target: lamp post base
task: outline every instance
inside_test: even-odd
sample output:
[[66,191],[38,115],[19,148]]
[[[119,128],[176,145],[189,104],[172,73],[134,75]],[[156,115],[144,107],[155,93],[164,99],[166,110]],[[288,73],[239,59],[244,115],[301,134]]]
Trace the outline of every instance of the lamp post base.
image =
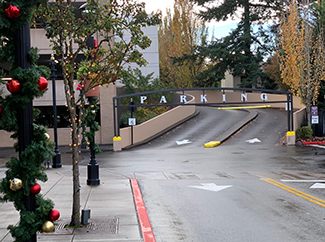
[[60,168],[62,167],[61,160],[61,154],[58,152],[55,153],[57,154],[53,157],[53,161],[52,168]]
[[99,165],[96,163],[90,163],[87,168],[88,172],[87,186],[88,185],[90,185],[95,186],[100,185],[99,172]]

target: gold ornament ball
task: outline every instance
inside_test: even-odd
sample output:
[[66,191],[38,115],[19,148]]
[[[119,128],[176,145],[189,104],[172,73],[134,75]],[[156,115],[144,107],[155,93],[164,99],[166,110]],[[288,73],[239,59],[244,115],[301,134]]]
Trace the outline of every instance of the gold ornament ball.
[[90,144],[90,142],[87,141],[86,144],[88,147]]
[[42,226],[42,230],[46,233],[49,233],[53,231],[54,229],[54,225],[51,221],[48,221],[44,222]]
[[12,191],[16,191],[22,188],[23,184],[21,180],[17,178],[14,178],[10,180],[10,188]]
[[45,133],[47,143],[48,142],[50,141],[50,135],[47,133]]
[[90,108],[94,108],[94,105],[90,105]]

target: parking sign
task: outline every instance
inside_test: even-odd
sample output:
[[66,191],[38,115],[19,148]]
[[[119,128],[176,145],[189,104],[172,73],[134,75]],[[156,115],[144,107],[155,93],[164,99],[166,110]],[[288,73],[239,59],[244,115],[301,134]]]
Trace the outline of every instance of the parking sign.
[[316,106],[311,106],[311,118],[312,124],[318,124],[319,122],[318,111],[318,107]]
[[129,126],[135,126],[136,124],[136,119],[134,118],[130,118],[128,119],[129,123]]

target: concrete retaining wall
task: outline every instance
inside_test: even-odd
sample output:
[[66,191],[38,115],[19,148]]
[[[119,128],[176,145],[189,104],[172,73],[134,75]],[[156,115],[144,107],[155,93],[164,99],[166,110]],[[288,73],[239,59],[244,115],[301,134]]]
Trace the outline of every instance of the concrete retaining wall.
[[[133,144],[139,143],[144,141],[168,128],[173,125],[187,118],[195,113],[195,106],[179,106],[172,109],[160,115],[141,124],[137,125],[133,127]],[[132,142],[131,139],[131,128],[127,127],[120,130],[120,134],[122,142],[122,148],[130,146]],[[195,98],[191,95],[186,95],[192,98],[188,103],[195,103]]]

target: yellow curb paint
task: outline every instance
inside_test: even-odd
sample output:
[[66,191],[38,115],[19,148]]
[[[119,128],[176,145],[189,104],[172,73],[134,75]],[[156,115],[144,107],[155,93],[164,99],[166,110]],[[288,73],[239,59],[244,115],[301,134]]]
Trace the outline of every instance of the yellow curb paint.
[[271,107],[271,105],[268,105],[264,106],[254,106],[238,107],[231,107],[217,108],[220,110],[235,109],[247,109],[262,108],[267,108]]
[[287,134],[287,136],[295,136],[295,132],[293,131],[288,131]]
[[320,206],[325,208],[325,201],[312,196],[290,187],[276,181],[271,179],[265,179],[261,178],[261,180],[265,181],[271,184],[289,192],[304,199],[316,204]]
[[211,141],[209,142],[204,144],[204,148],[212,148],[221,144],[221,142],[219,141]]
[[116,137],[116,135],[113,139],[113,141],[121,141],[121,137],[120,136]]

